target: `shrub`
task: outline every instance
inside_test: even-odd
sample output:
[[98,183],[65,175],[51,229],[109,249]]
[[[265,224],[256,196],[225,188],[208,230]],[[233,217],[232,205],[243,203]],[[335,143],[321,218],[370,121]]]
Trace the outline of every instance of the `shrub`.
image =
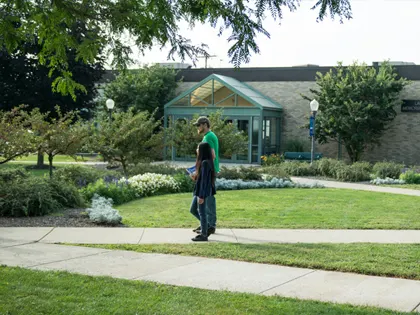
[[301,188],[322,188],[323,186],[317,183],[313,184],[295,184],[289,180],[285,179],[272,178],[271,180],[261,181],[244,181],[240,179],[236,180],[216,179],[216,190],[230,190],[251,189],[276,188],[290,188],[294,187]]
[[79,191],[76,186],[70,183],[53,178],[54,179],[49,180],[49,184],[50,184],[53,190],[53,198],[57,200],[62,206],[71,208],[78,207],[84,207],[85,203],[83,197]]
[[336,177],[336,170],[342,167],[344,167],[347,165],[342,161],[338,160],[329,158],[322,158],[319,160],[314,162],[316,170],[316,173],[322,176],[334,178]]
[[218,175],[219,178],[230,179],[241,179],[241,175],[236,168],[228,168],[224,166],[222,166]]
[[282,155],[276,154],[272,154],[270,155],[265,155],[261,157],[262,163],[263,166],[267,166],[279,164],[285,161],[284,156]]
[[401,171],[405,165],[392,162],[377,162],[373,167],[373,172],[375,177],[383,178],[387,178],[387,177],[391,178],[398,179],[401,174]]
[[412,170],[410,170],[400,175],[400,179],[404,181],[408,184],[420,184],[420,174]]
[[189,175],[183,174],[175,174],[173,178],[177,183],[179,188],[179,192],[192,192],[194,188],[195,183],[194,182]]
[[158,164],[143,163],[139,163],[134,166],[129,166],[128,169],[128,176],[142,175],[148,173],[153,173],[157,174],[170,175],[181,174],[185,171],[181,168],[177,168],[172,166],[168,163]]
[[47,214],[62,208],[63,206],[57,197],[53,187],[47,179],[34,177],[18,179],[8,183],[0,183],[0,216],[38,216]]
[[104,170],[91,167],[80,166],[76,165],[73,165],[58,169],[54,174],[54,177],[62,181],[66,181],[71,183],[79,187],[84,187],[95,182],[100,179],[105,179],[109,180],[113,178],[118,179],[122,177],[121,173],[114,171]]
[[287,174],[291,176],[311,176],[316,175],[316,168],[310,164],[306,162],[290,161],[284,163],[280,166],[286,173]]
[[270,180],[273,178],[278,178],[289,179],[289,175],[286,173],[284,169],[275,165],[271,166],[262,168],[262,173],[266,174],[267,175],[266,179],[269,180]]
[[117,210],[112,208],[112,198],[106,198],[99,196],[95,194],[92,199],[92,203],[91,208],[86,209],[90,219],[90,220],[96,223],[103,223],[112,225],[116,225],[121,224],[122,218]]
[[346,165],[339,167],[336,171],[336,175],[335,177],[337,180],[349,182],[355,182],[364,181],[370,179],[370,172],[366,171],[366,166],[363,161],[363,163],[358,163],[360,164],[355,163],[352,165]]
[[18,179],[27,178],[29,177],[29,173],[23,168],[13,168],[11,169],[1,169],[0,172],[0,182],[8,182],[13,181]]
[[256,167],[247,167],[241,166],[238,172],[243,180],[262,180],[262,178],[261,169]]
[[305,152],[307,147],[307,140],[306,142],[302,140],[298,139],[292,139],[286,142],[285,151],[288,152]]
[[369,182],[375,185],[398,185],[405,184],[405,181],[401,179],[397,179],[387,178],[383,179],[379,178],[377,178],[372,180]]
[[179,187],[177,181],[172,177],[168,175],[157,174],[151,173],[144,173],[146,174],[134,176],[128,179],[128,182],[133,190],[140,196],[149,196],[159,194],[168,193],[179,192]]
[[115,205],[119,205],[133,200],[140,197],[136,192],[136,190],[129,184],[127,180],[116,180],[118,179],[108,180],[100,179],[94,183],[88,185],[80,190],[82,194],[86,200],[91,200],[94,196],[96,194],[100,196],[112,199]]

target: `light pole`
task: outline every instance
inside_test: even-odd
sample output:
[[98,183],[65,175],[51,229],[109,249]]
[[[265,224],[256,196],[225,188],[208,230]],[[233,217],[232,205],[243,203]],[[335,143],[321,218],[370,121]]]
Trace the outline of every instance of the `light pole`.
[[109,121],[111,125],[112,119],[112,111],[115,105],[115,104],[114,100],[110,99],[107,99],[106,102],[106,107],[108,108],[109,112]]
[[319,107],[319,103],[315,99],[310,102],[310,107],[312,114],[310,118],[310,136],[312,137],[311,156],[311,164],[313,163],[315,156],[315,125],[316,115]]

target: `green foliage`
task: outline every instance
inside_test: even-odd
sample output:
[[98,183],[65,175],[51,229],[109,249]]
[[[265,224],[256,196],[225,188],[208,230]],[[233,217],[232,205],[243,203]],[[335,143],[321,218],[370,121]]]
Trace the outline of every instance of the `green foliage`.
[[277,165],[271,165],[273,166],[263,167],[264,168],[260,171],[263,173],[267,175],[267,180],[271,180],[273,178],[289,179],[289,175],[287,174],[285,170]]
[[56,179],[51,179],[49,182],[53,192],[53,198],[59,202],[63,207],[72,208],[78,207],[82,207],[86,204],[82,196],[76,187],[76,186],[71,183],[63,181]]
[[341,166],[336,169],[336,174],[335,178],[340,181],[353,182],[365,181],[370,179],[370,170],[371,168],[369,163],[365,162],[361,162],[359,163],[355,163],[351,165],[345,165]]
[[[248,137],[246,133],[239,130],[234,124],[225,122],[229,117],[222,117],[222,110],[209,114],[209,119],[211,123],[211,130],[215,133],[219,140],[219,157],[231,158],[233,154],[246,154],[248,150]],[[197,145],[201,142],[203,135],[197,135],[197,128],[192,123],[182,120],[176,122],[173,126],[167,129],[168,144],[172,144],[175,148],[178,156],[195,158]],[[194,115],[193,120],[194,122],[200,115]]]
[[259,169],[255,167],[245,167],[241,166],[240,168],[228,168],[224,166],[222,166],[219,173],[218,174],[218,178],[222,178],[230,180],[240,179],[245,180],[262,180],[262,175],[260,169]]
[[86,200],[91,201],[95,194],[107,198],[112,198],[115,205],[119,205],[133,200],[137,198],[137,195],[134,189],[127,182],[123,182],[115,179],[111,180],[106,180],[100,179],[94,183],[92,183],[81,189],[80,191]]
[[53,187],[45,178],[30,177],[23,179],[19,179],[5,183],[0,183],[0,216],[13,216],[17,217],[22,216],[38,216],[47,214],[62,208],[64,206],[59,202],[60,198],[59,195],[55,192]]
[[285,172],[291,176],[311,176],[316,175],[316,169],[312,164],[312,167],[310,163],[297,161],[288,161],[282,164],[278,167],[281,167]]
[[285,161],[284,156],[282,155],[276,154],[272,154],[270,155],[265,155],[261,157],[262,163],[263,166],[267,166],[279,164]]
[[[400,93],[408,83],[404,78],[399,78],[390,64],[385,62],[379,69],[362,64],[355,63],[348,67],[344,67],[340,62],[335,69],[325,74],[318,73],[316,79],[318,88],[309,90],[319,102],[320,106],[316,124],[316,138],[319,143],[327,143],[333,140],[338,141],[340,137],[352,162],[358,161],[365,150],[370,146],[378,145],[382,136],[388,125],[396,116],[395,107],[401,103]],[[314,97],[304,96],[308,101]]]
[[403,174],[400,175],[400,179],[404,180],[407,184],[420,184],[420,174],[412,170],[408,170]]
[[291,139],[286,142],[285,151],[286,152],[307,152],[307,143],[308,141],[304,142],[306,141],[299,139]]
[[7,182],[14,181],[19,179],[23,179],[29,177],[30,174],[23,168],[10,168],[12,169],[6,168],[8,169],[0,169],[0,183],[3,182]]
[[[248,63],[251,55],[260,52],[256,39],[257,34],[270,35],[264,27],[263,22],[268,11],[275,18],[282,19],[283,6],[294,11],[299,4],[298,0],[281,1],[257,0],[251,3],[214,1],[202,2],[180,0],[174,1],[155,1],[152,6],[149,2],[136,0],[116,1],[102,0],[80,1],[40,1],[0,0],[0,47],[5,47],[9,52],[13,52],[27,40],[28,35],[38,34],[38,42],[43,43],[36,60],[50,68],[50,76],[55,72],[59,74],[53,82],[54,91],[74,96],[77,90],[84,91],[84,87],[72,77],[67,50],[75,51],[74,59],[82,61],[86,64],[92,64],[104,55],[112,55],[111,65],[115,68],[126,69],[131,62],[132,46],[137,46],[141,54],[155,45],[171,47],[168,58],[173,59],[176,53],[182,61],[188,56],[195,62],[197,55],[208,55],[205,45],[194,45],[180,33],[179,22],[186,21],[192,25],[196,23],[206,24],[219,29],[220,34],[229,33],[229,42],[234,41],[228,53],[232,63],[237,67],[244,63]],[[312,9],[319,8],[318,20],[322,20],[326,16],[351,19],[351,9],[349,0],[319,0]],[[85,29],[81,32],[68,32],[75,25],[85,23]],[[124,39],[129,33],[130,41]]]
[[118,172],[101,169],[96,168],[77,165],[70,165],[56,170],[54,174],[54,178],[64,182],[68,182],[78,187],[83,187],[95,182],[100,179],[110,178],[114,178],[118,179],[122,177],[122,174]]
[[388,162],[384,161],[385,162],[377,162],[373,167],[373,172],[375,177],[378,178],[384,179],[388,177],[389,178],[398,179],[404,166],[403,164],[396,163],[392,162]]
[[179,192],[184,193],[189,192],[193,192],[194,186],[195,186],[195,182],[193,181],[189,175],[179,173],[173,176],[174,180],[178,183],[179,187]]
[[39,114],[39,111],[33,111],[29,113],[25,111],[23,106],[19,106],[9,111],[0,111],[0,164],[6,163],[20,156],[26,156],[30,153],[36,151],[37,146],[39,143],[39,139],[33,131],[33,127],[40,121],[42,121],[43,116]]
[[336,173],[337,169],[347,166],[346,165],[343,161],[327,158],[321,158],[321,159],[315,162],[315,165],[317,170],[317,174],[322,176],[334,178],[336,177]]
[[164,146],[164,137],[163,132],[160,128],[160,122],[155,120],[154,116],[146,112],[135,114],[132,109],[127,112],[114,113],[111,122],[105,115],[98,117],[97,121],[99,125],[91,139],[91,146],[95,151],[100,152],[105,159],[111,163],[116,162],[121,164],[125,175],[127,176],[128,169],[127,168],[129,164],[136,164],[146,159],[156,160],[161,158]]
[[139,163],[135,165],[130,165],[127,170],[129,176],[141,175],[147,173],[153,173],[167,175],[173,175],[181,173],[185,173],[185,170],[183,169],[172,167],[169,163],[157,164],[143,163]]
[[118,110],[126,111],[130,108],[134,108],[136,112],[143,111],[147,111],[150,113],[155,113],[155,119],[160,120],[164,115],[163,109],[164,105],[174,98],[177,85],[175,70],[157,65],[147,67],[137,70],[131,70],[121,74],[113,81],[106,86],[105,91],[105,97],[113,99]]

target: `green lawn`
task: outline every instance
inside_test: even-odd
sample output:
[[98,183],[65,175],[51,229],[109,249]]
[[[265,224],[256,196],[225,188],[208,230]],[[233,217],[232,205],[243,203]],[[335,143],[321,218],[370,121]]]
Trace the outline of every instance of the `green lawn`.
[[396,188],[402,188],[409,189],[420,190],[420,184],[405,184],[401,185],[380,185],[382,186]]
[[[261,190],[219,191],[217,196],[218,227],[241,228],[291,228],[342,229],[420,229],[419,197],[371,192],[340,189],[265,189]],[[198,222],[189,212],[192,193],[157,196],[137,200],[117,207],[123,218],[123,223],[135,227],[196,227]]]
[[345,244],[244,244],[222,243],[207,243],[205,244],[166,244],[128,245],[81,245],[84,246],[133,251],[147,253],[158,253],[215,258],[297,267],[356,273],[370,275],[395,277],[420,280],[420,244],[370,244],[365,243]]
[[[0,166],[0,170],[4,169],[19,168],[24,168],[29,166],[32,164],[24,163],[12,163],[8,162],[10,163],[2,164]],[[48,176],[49,172],[49,170],[47,169],[28,169],[29,172],[33,175],[39,177],[43,177],[44,175]],[[55,168],[65,167],[65,165],[54,165]]]
[[[55,156],[53,161],[56,162],[76,162],[74,158],[70,156],[64,155],[59,155]],[[30,156],[25,156],[17,158],[16,161],[21,162],[37,162],[37,155],[28,155]],[[77,162],[99,161],[102,161],[100,157],[101,156],[95,157],[83,157],[83,158],[79,156],[77,158]],[[48,163],[48,159],[45,155],[44,158],[45,163]]]
[[62,272],[43,272],[2,266],[0,270],[0,314],[84,314],[195,314],[295,314],[299,315],[308,314],[403,314],[376,308],[352,306],[312,301],[302,301],[288,298],[260,296],[251,294],[232,293],[223,291],[212,291],[192,288],[163,285],[149,282],[122,280],[103,277],[92,277]]

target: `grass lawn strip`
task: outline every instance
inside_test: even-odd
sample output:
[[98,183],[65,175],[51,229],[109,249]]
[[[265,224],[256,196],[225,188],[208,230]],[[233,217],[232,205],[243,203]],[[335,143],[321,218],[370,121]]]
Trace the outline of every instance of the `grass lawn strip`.
[[225,259],[305,268],[334,271],[358,273],[359,274],[402,278],[420,280],[420,244],[374,244],[370,243],[340,244],[245,244],[223,243],[207,243],[203,244],[170,244],[124,245],[83,245],[81,246],[120,250],[125,250],[146,253],[157,253]]
[[148,282],[123,280],[104,277],[93,277],[61,272],[43,272],[2,266],[0,270],[0,314],[96,314],[209,314],[209,310],[214,314],[344,314],[404,314],[371,307],[361,307],[312,301],[306,301],[287,298],[261,296],[250,294],[234,293],[164,285]]
[[400,185],[380,185],[380,187],[387,187],[398,188],[407,189],[420,190],[420,184],[404,184]]
[[[416,206],[419,202],[419,197],[373,192],[342,189],[262,189],[252,190],[218,191],[217,198],[218,228],[281,228],[304,229],[420,229],[420,212]],[[197,226],[197,221],[189,212],[192,197],[191,193],[166,195],[144,198],[116,207],[122,216],[124,224],[134,227],[163,227],[180,228]]]

